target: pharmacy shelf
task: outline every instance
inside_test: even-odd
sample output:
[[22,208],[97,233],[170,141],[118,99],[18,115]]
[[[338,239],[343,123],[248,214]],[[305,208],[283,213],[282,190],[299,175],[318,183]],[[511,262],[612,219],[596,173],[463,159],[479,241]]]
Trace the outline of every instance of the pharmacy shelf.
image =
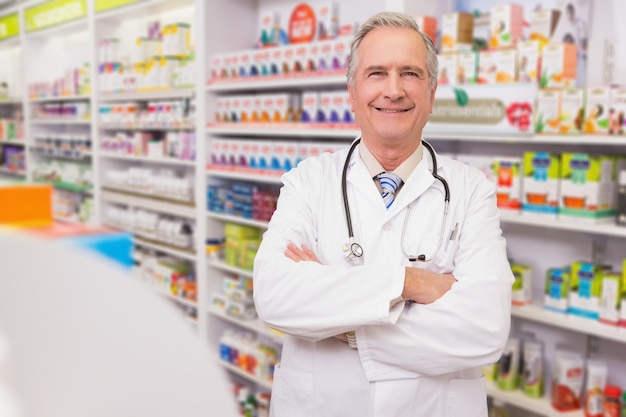
[[238,275],[243,277],[250,278],[254,277],[252,271],[244,269],[229,265],[221,261],[210,259],[207,261],[207,265],[223,271]]
[[92,194],[94,190],[90,187],[87,187],[83,185],[80,185],[73,183],[58,181],[53,181],[41,180],[37,179],[33,182],[43,184],[48,184],[56,189],[78,193],[83,194]]
[[184,160],[173,158],[161,157],[161,158],[146,156],[140,156],[121,154],[117,154],[104,152],[100,152],[100,157],[108,159],[117,160],[123,160],[135,162],[144,162],[158,164],[162,164],[184,166],[195,166],[195,161],[188,160]]
[[334,127],[327,124],[316,126],[314,124],[296,123],[260,123],[208,123],[206,132],[215,135],[228,135],[239,136],[237,135],[272,137],[291,137],[300,136],[308,138],[329,138],[351,140],[360,135],[360,130],[352,126],[338,126]]
[[25,146],[25,142],[22,140],[14,140],[0,139],[0,144],[5,145],[6,145]]
[[95,15],[95,20],[99,23],[110,20],[115,21],[125,21],[129,19],[129,16],[143,16],[152,14],[163,13],[168,11],[177,9],[183,6],[193,4],[193,0],[180,0],[173,2],[170,0],[144,0],[117,7],[107,11],[97,12]]
[[523,306],[512,306],[512,316],[548,325],[554,327],[565,329],[583,334],[597,336],[606,339],[622,343],[626,343],[626,328],[614,326],[597,321],[576,316],[569,314],[564,314],[546,310],[540,305],[532,305]]
[[207,212],[207,217],[218,220],[224,222],[229,222],[244,225],[256,227],[263,229],[267,229],[268,225],[268,221],[263,221],[245,218],[237,216],[222,214],[221,213]]
[[229,371],[234,373],[248,380],[266,388],[271,390],[272,385],[271,381],[255,377],[255,376],[231,364],[224,361],[218,359],[218,363],[222,366]]
[[27,101],[32,104],[33,103],[55,103],[62,102],[85,101],[89,101],[91,96],[79,95],[74,96],[56,96],[52,97],[34,98]]
[[605,221],[597,222],[592,222],[588,220],[559,217],[541,216],[527,216],[523,213],[513,211],[501,210],[501,221],[506,224],[514,224],[538,227],[542,228],[555,229],[587,233],[595,235],[599,235],[612,236],[626,238],[626,227],[617,226],[612,218]]
[[[23,99],[16,97],[9,97],[7,98],[0,98],[0,105],[19,105],[23,103]],[[3,45],[0,41],[0,47]]]
[[130,127],[114,126],[100,125],[99,129],[107,131],[155,131],[159,132],[178,131],[191,131],[196,130],[194,126],[167,127],[156,127],[152,126],[148,127]]
[[195,210],[195,206],[170,200],[167,200],[156,197],[150,197],[133,193],[116,190],[106,187],[102,187],[101,192],[101,199],[106,202],[120,204],[131,207],[136,207],[187,218],[191,219],[195,219],[196,214]]
[[127,93],[105,94],[101,94],[99,97],[99,103],[127,101],[137,101],[158,100],[191,98],[194,96],[195,90],[187,88],[184,89],[175,89],[152,91]]
[[88,126],[91,124],[91,120],[71,119],[54,119],[33,119],[29,122],[34,125],[62,125],[60,126],[69,125],[81,125]]
[[347,83],[345,74],[320,74],[312,73],[310,74],[304,74],[292,75],[288,77],[282,76],[268,76],[244,78],[229,80],[220,80],[207,83],[207,91],[223,93],[244,91],[249,90],[257,91],[262,90],[270,90],[295,88],[300,90],[313,87],[338,86],[346,86]]
[[21,170],[17,170],[11,169],[4,167],[0,167],[0,174],[8,175],[20,178],[25,178],[26,174],[26,172]]
[[14,47],[20,45],[21,41],[19,36],[13,36],[15,37],[8,38],[0,41],[0,49]]
[[139,246],[151,249],[165,253],[181,259],[192,261],[196,262],[196,254],[190,251],[183,250],[168,246],[161,243],[135,236],[134,239],[134,243]]
[[245,320],[234,317],[221,310],[211,306],[207,312],[212,315],[241,327],[252,331],[256,333],[261,334],[270,338],[276,343],[283,344],[284,336],[280,333],[267,327],[259,319]]
[[198,307],[198,303],[194,301],[187,300],[173,294],[162,289],[155,288],[148,286],[148,288],[153,290],[154,291],[158,294],[168,299],[180,304],[184,305],[188,307],[196,308]]
[[57,159],[77,161],[84,161],[93,157],[91,152],[83,152],[73,155],[67,155],[55,153],[50,153],[48,150],[36,147],[29,147],[29,150],[38,156],[53,159]]
[[113,186],[103,185],[102,189],[106,191],[110,191],[139,197],[148,198],[171,203],[176,204],[192,207],[194,207],[194,202],[190,200],[172,198],[161,196],[153,192],[145,192],[138,190],[127,188]]
[[608,146],[622,146],[626,145],[626,136],[596,135],[544,135],[522,134],[517,135],[479,134],[473,134],[466,131],[461,132],[447,131],[442,131],[426,126],[424,130],[424,138],[427,140],[442,140],[458,142],[477,142],[507,144],[552,144],[597,146],[601,145]]
[[87,32],[89,28],[87,17],[81,17],[81,18],[54,26],[30,32],[25,32],[25,40],[40,40],[61,37],[82,32]]
[[487,387],[487,394],[494,399],[502,401],[533,413],[548,417],[583,417],[584,415],[583,410],[576,410],[565,412],[559,411],[553,408],[550,402],[550,399],[545,397],[541,398],[532,398],[525,395],[520,390],[510,391],[506,391],[500,390],[493,382],[488,382]]
[[209,168],[206,172],[209,176],[242,181],[249,181],[258,183],[281,184],[281,177],[284,172],[274,171],[260,170],[253,172],[241,172],[233,170],[217,169]]

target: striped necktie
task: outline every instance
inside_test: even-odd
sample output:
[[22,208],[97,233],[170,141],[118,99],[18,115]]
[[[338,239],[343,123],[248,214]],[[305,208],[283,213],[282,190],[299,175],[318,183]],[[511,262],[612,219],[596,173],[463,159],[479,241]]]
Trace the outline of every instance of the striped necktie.
[[397,175],[392,172],[382,172],[376,176],[380,183],[382,191],[381,190],[381,195],[387,209],[391,206],[394,200],[394,194],[396,190],[402,183],[402,179]]

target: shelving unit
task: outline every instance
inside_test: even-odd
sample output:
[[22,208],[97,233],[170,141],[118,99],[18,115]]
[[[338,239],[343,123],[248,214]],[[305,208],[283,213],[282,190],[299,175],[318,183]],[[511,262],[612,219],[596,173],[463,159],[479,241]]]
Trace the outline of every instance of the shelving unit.
[[[346,145],[360,134],[356,125],[265,123],[216,123],[214,116],[218,97],[241,94],[341,90],[346,84],[345,75],[335,73],[274,77],[257,77],[244,80],[214,82],[210,77],[212,54],[252,49],[256,43],[260,16],[266,11],[291,9],[296,3],[279,0],[246,0],[223,2],[215,0],[138,0],[101,12],[95,11],[94,0],[88,0],[86,12],[75,19],[40,28],[20,28],[18,33],[0,40],[0,62],[16,62],[0,67],[0,82],[6,77],[10,85],[9,98],[0,98],[0,119],[7,109],[21,109],[24,134],[22,139],[0,139],[0,147],[13,146],[23,149],[25,170],[0,167],[0,181],[34,181],[38,178],[34,171],[39,162],[78,164],[91,170],[88,187],[57,181],[54,185],[59,192],[92,201],[90,222],[121,227],[106,216],[110,207],[147,211],[193,224],[193,246],[184,248],[151,238],[132,228],[137,248],[188,262],[192,265],[198,285],[198,302],[190,303],[165,293],[164,298],[197,310],[195,325],[199,338],[217,361],[220,336],[226,329],[239,329],[257,334],[259,338],[280,348],[282,337],[255,320],[240,320],[212,307],[211,294],[219,288],[221,276],[252,278],[252,272],[211,258],[204,250],[208,239],[222,238],[226,222],[266,230],[268,222],[208,211],[207,187],[216,183],[243,183],[277,190],[281,183],[281,170],[224,169],[210,164],[211,144],[218,140],[229,140],[321,142],[331,145]],[[513,259],[532,264],[535,271],[534,305],[513,308],[513,330],[520,333],[531,332],[546,341],[548,357],[553,353],[553,346],[569,340],[576,349],[609,359],[612,374],[626,375],[622,351],[626,340],[625,330],[547,311],[538,304],[542,293],[541,276],[546,268],[579,258],[587,258],[598,242],[606,246],[606,259],[614,264],[626,250],[626,229],[607,223],[594,223],[576,220],[529,217],[502,210],[502,227]],[[118,38],[120,55],[128,62],[136,38],[144,35],[157,21],[161,24],[179,22],[190,23],[195,59],[191,65],[195,73],[194,86],[146,91],[106,91],[99,88],[108,69],[103,68],[99,49],[103,40]],[[526,149],[567,149],[588,151],[619,152],[626,144],[626,136],[591,135],[571,136],[485,134],[481,132],[444,131],[428,124],[424,134],[440,152],[461,153],[517,154]],[[102,122],[101,107],[175,100],[185,101],[194,118],[187,123],[174,126],[140,123],[113,125]],[[159,140],[177,132],[193,136],[195,157],[183,159],[162,154],[142,154],[122,148],[105,148],[104,143],[113,137],[147,134]],[[153,178],[161,171],[189,179],[192,198],[185,200],[112,182],[110,174],[131,169],[151,171]],[[341,21],[362,22],[370,15],[383,9],[403,9],[416,14],[414,8],[437,11],[454,9],[453,2],[427,1],[415,6],[406,1],[362,2],[351,0],[340,4]],[[64,77],[66,68],[86,68],[91,87],[84,94],[34,95],[30,84]],[[548,417],[583,416],[580,412],[560,413],[551,407],[547,398],[531,399],[518,392],[504,392],[490,384],[489,395],[527,411]],[[80,153],[67,155],[46,151],[35,141],[39,134],[86,135],[91,143]],[[34,109],[48,105],[83,103],[89,105],[88,118],[42,118]],[[236,381],[244,380],[251,388],[268,391],[272,384],[224,363]],[[20,16],[37,1],[0,12],[0,17],[16,13]],[[590,338],[599,342],[599,351],[589,352]],[[69,217],[56,215],[63,221],[77,221]],[[626,387],[624,376],[616,381]]]

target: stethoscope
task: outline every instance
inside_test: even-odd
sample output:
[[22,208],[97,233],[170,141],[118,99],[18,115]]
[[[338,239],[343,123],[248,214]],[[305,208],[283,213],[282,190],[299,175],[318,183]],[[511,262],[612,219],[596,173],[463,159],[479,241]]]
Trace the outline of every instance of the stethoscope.
[[[425,254],[415,255],[411,255],[406,252],[404,245],[404,236],[411,209],[411,204],[407,208],[407,212],[405,216],[401,237],[401,247],[404,254],[412,262],[418,261],[423,262],[428,262],[435,258],[439,251],[443,240],[444,230],[448,213],[450,197],[449,187],[447,181],[437,173],[437,161],[433,147],[423,139],[422,143],[431,155],[433,168],[432,173],[433,177],[441,182],[445,190],[444,197],[444,209],[439,238],[436,248],[432,255],[428,258]],[[347,193],[347,172],[352,154],[361,140],[360,138],[353,143],[348,152],[344,165],[342,173],[342,194],[348,230],[349,240],[343,247],[344,258],[350,263],[354,265],[358,265],[362,263],[362,259],[364,252],[362,247],[359,243],[355,241]]]

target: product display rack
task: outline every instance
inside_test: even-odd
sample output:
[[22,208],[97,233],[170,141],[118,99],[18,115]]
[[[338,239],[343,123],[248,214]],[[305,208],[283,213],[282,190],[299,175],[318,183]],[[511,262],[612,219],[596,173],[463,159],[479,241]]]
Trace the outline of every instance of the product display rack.
[[[239,329],[257,334],[259,338],[279,347],[282,342],[281,336],[258,321],[238,319],[212,307],[211,297],[223,275],[251,278],[253,273],[212,258],[204,251],[208,239],[222,236],[225,222],[244,225],[264,230],[268,223],[207,211],[207,187],[215,182],[237,182],[279,188],[281,172],[252,173],[224,170],[208,165],[211,141],[236,138],[311,141],[348,145],[360,132],[355,126],[309,126],[301,124],[238,124],[214,123],[217,97],[237,94],[285,92],[344,88],[345,75],[260,78],[230,82],[212,82],[209,77],[212,54],[253,49],[260,16],[265,11],[288,6],[279,0],[242,0],[234,2],[191,0],[139,0],[102,12],[96,12],[93,0],[87,0],[87,16],[44,29],[32,31],[21,30],[18,37],[0,42],[0,59],[4,48],[22,47],[23,51],[20,64],[25,66],[22,95],[7,101],[0,100],[0,106],[22,105],[25,118],[23,143],[6,141],[0,143],[25,147],[27,173],[0,172],[0,179],[23,176],[28,182],[34,180],[30,171],[33,161],[44,158],[65,160],[73,157],[43,155],[34,142],[34,135],[43,131],[89,131],[92,150],[74,158],[91,166],[93,173],[93,214],[96,224],[106,224],[106,207],[116,206],[142,209],[195,222],[192,248],[181,248],[169,242],[156,240],[131,229],[138,248],[187,261],[193,266],[198,284],[198,300],[194,303],[163,293],[164,298],[198,311],[194,328],[211,355],[217,359],[220,337],[226,329]],[[98,89],[100,78],[97,52],[100,40],[113,37],[128,41],[134,39],[153,21],[170,22],[181,21],[180,15],[191,24],[195,49],[195,87],[154,91],[106,93]],[[502,226],[514,258],[539,259],[542,266],[556,264],[587,255],[589,243],[609,243],[608,256],[615,258],[625,245],[626,231],[609,223],[596,224],[575,220],[532,218],[502,210]],[[467,132],[440,131],[427,125],[424,134],[442,152],[460,153],[517,154],[524,149],[566,149],[586,151],[618,152],[626,143],[626,137],[594,135],[574,136],[525,135],[514,136]],[[574,346],[585,352],[590,339],[601,344],[596,356],[606,356],[618,373],[626,365],[615,351],[622,349],[626,339],[623,329],[546,311],[538,304],[513,308],[513,330],[537,332],[550,346],[571,337]],[[178,99],[195,100],[195,120],[186,127],[112,126],[99,123],[99,108],[103,105]],[[91,91],[87,96],[31,98],[27,87],[31,82],[43,79],[58,69],[42,61],[57,62],[47,56],[61,53],[54,42],[77,37],[80,47],[67,49],[62,55],[80,55],[79,61],[90,63]],[[102,139],[120,132],[166,134],[177,131],[194,132],[196,139],[196,158],[192,160],[122,154],[101,149]],[[138,168],[167,168],[186,173],[193,179],[193,202],[175,200],[109,184],[106,175],[111,169]],[[45,120],[32,116],[32,106],[77,99],[88,101],[91,107],[89,121]],[[580,411],[561,413],[553,409],[548,398],[528,398],[519,391],[504,392],[491,383],[487,389],[490,396],[532,413],[545,416],[583,416]],[[382,9],[410,9],[408,2],[387,0],[374,5],[351,0],[340,4],[341,10],[358,21]],[[272,383],[253,376],[227,363],[222,363],[236,381],[243,381],[253,389],[268,391]],[[21,12],[39,1],[31,1],[6,13]],[[426,10],[443,10],[433,1],[420,5]],[[544,271],[537,267],[537,280]],[[455,6],[449,0],[448,11]],[[559,247],[552,258],[556,243]]]

